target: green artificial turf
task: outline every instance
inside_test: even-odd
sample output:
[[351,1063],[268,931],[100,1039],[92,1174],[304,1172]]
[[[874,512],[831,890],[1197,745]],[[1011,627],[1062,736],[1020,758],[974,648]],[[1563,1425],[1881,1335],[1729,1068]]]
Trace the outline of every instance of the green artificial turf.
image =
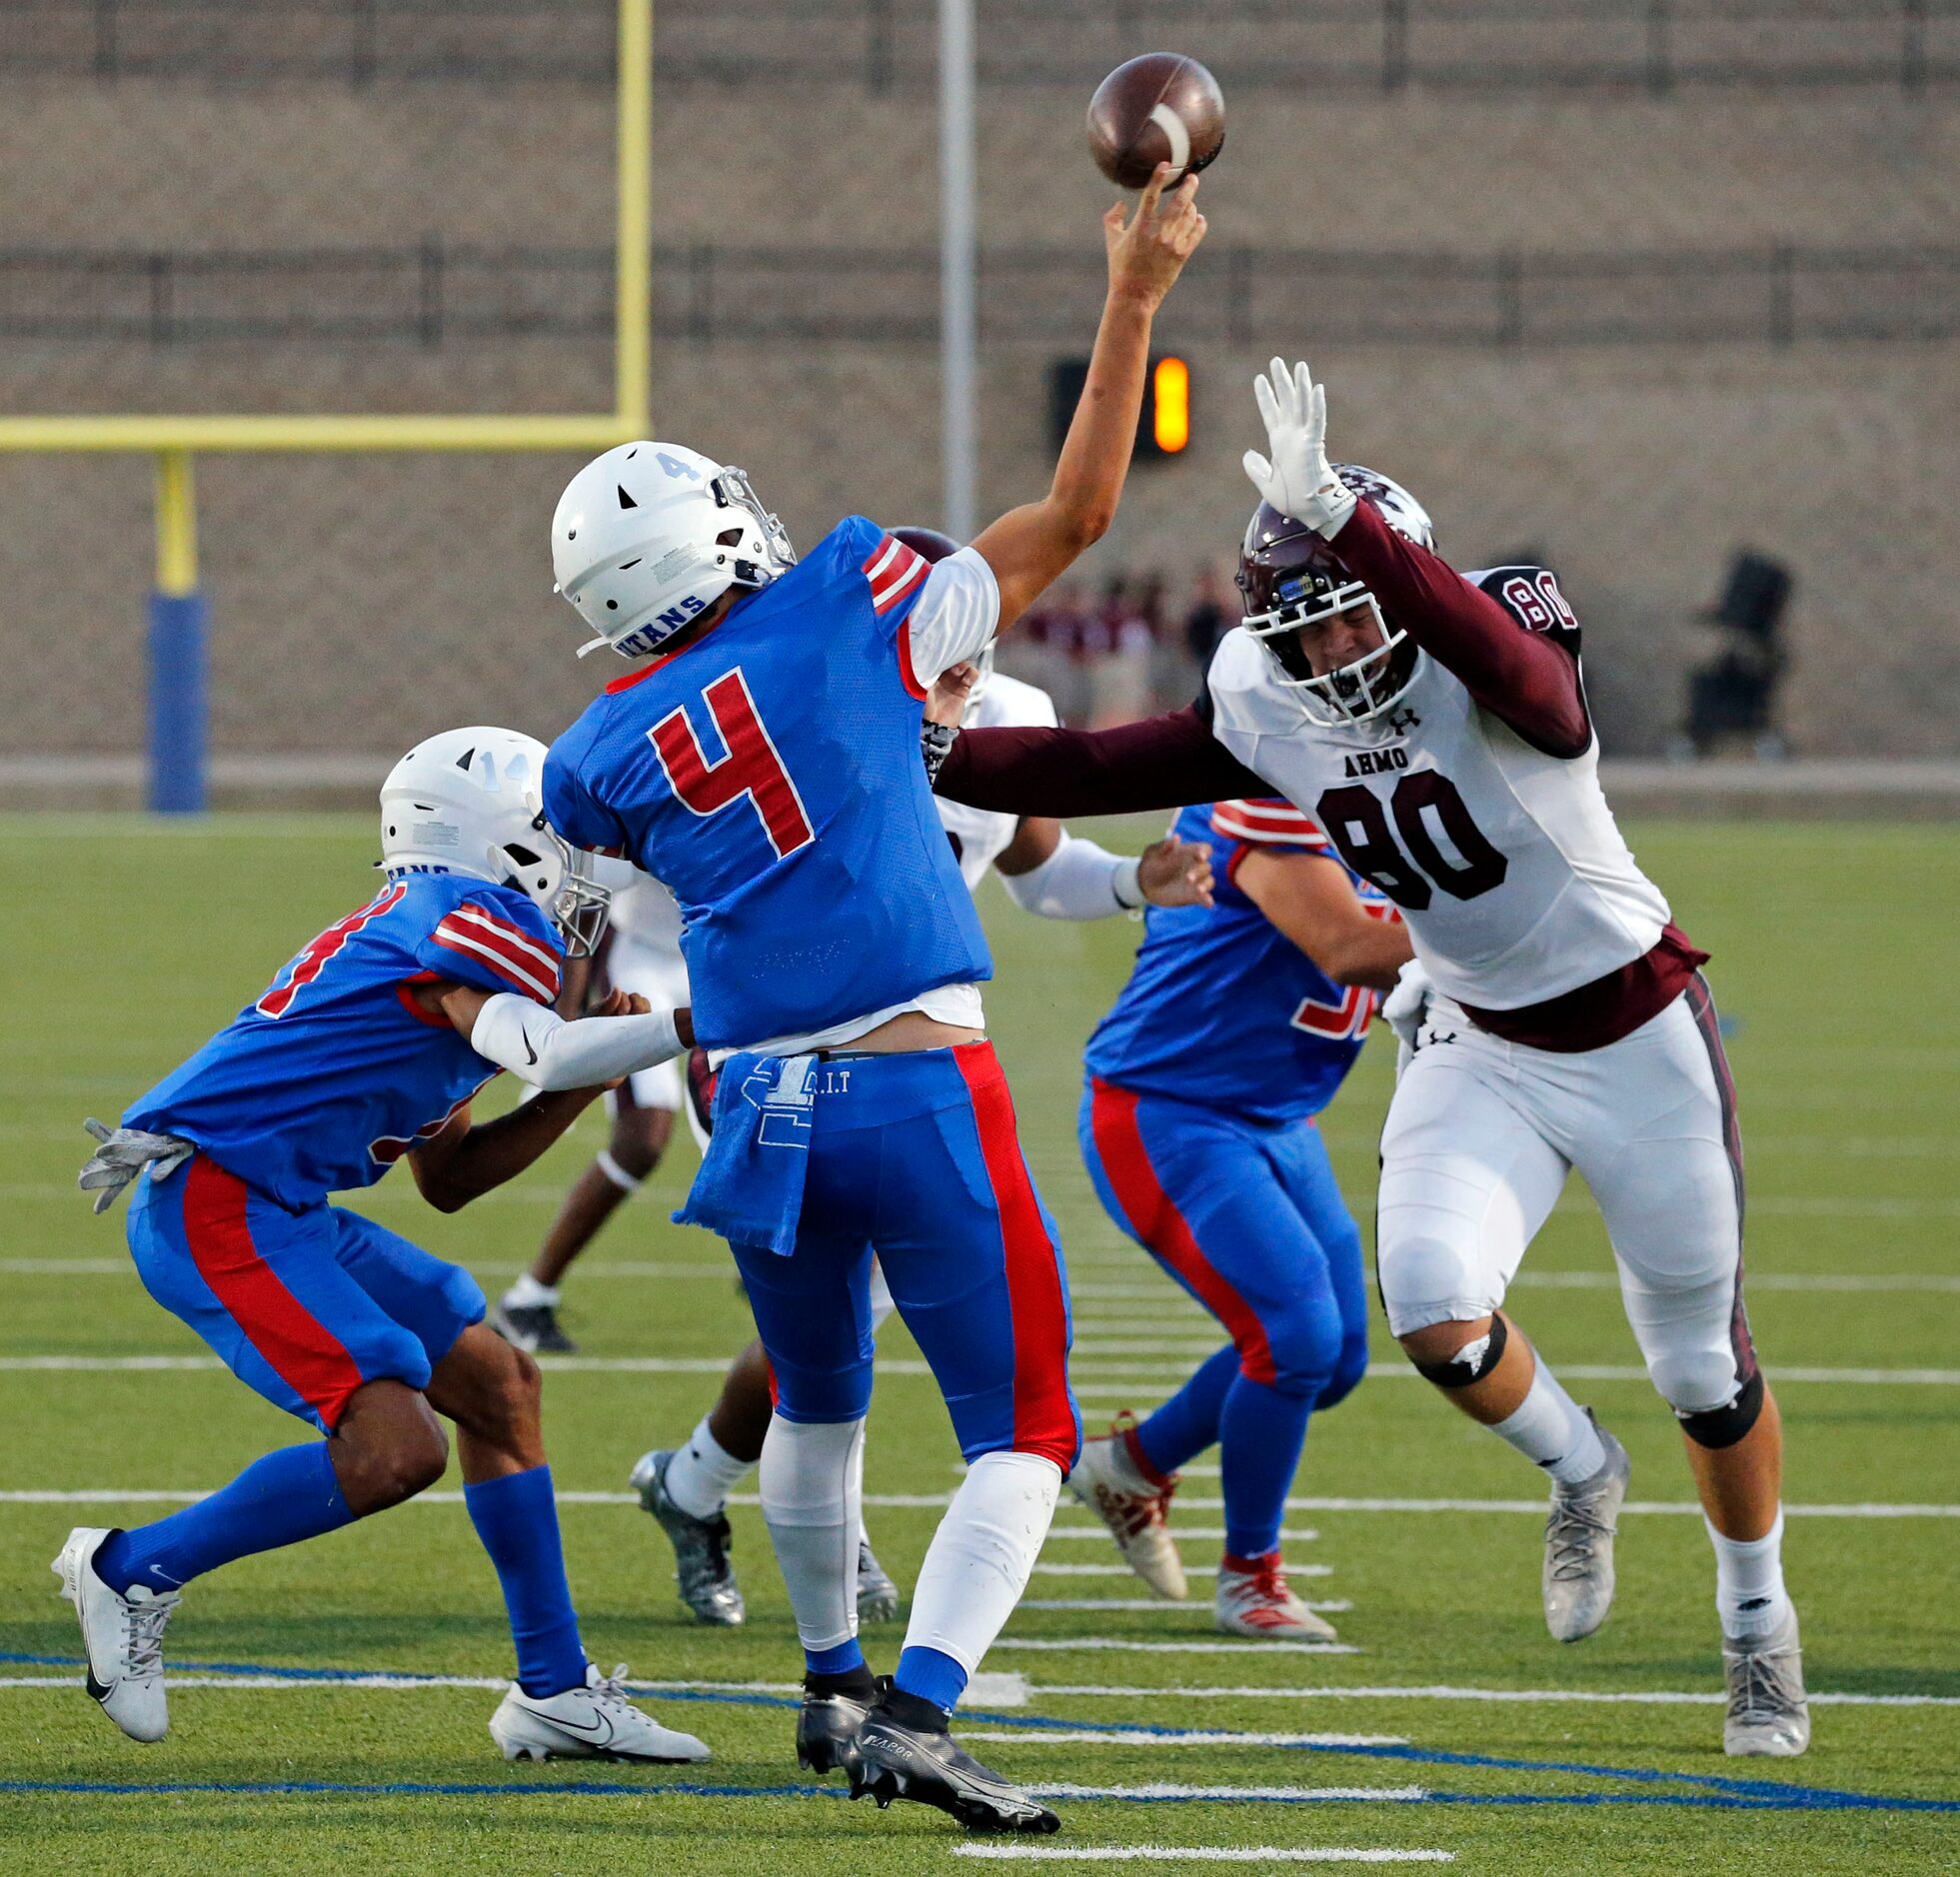
[[[177,830],[129,819],[0,821],[6,1032],[0,1081],[0,1860],[8,1872],[903,1872],[973,1868],[950,1821],[918,1808],[843,1804],[796,1771],[784,1694],[801,1668],[792,1623],[753,1502],[733,1511],[750,1622],[734,1633],[695,1627],[676,1600],[661,1534],[631,1503],[567,1503],[562,1522],[591,1653],[651,1681],[733,1684],[649,1696],[665,1717],[710,1739],[715,1763],[683,1773],[588,1764],[506,1767],[485,1732],[493,1688],[238,1687],[243,1669],[332,1669],[494,1679],[511,1667],[496,1583],[455,1498],[406,1506],[306,1547],[243,1561],[192,1586],[168,1637],[175,1672],[235,1684],[175,1688],[169,1739],[138,1748],[67,1683],[79,1637],[46,1567],[72,1523],[138,1522],[156,1507],[23,1501],[21,1493],[207,1489],[299,1428],[217,1369],[22,1366],[21,1357],[200,1356],[203,1345],[148,1299],[125,1263],[120,1213],[96,1220],[73,1187],[85,1112],[111,1116],[249,997],[308,936],[370,894],[372,834],[364,820],[234,818]],[[1960,1801],[1960,1524],[1951,1517],[1791,1516],[1785,1549],[1813,1690],[1901,1700],[1816,1707],[1814,1748],[1796,1763],[1725,1761],[1716,1705],[1564,1701],[1555,1694],[1716,1693],[1720,1679],[1709,1548],[1697,1518],[1659,1510],[1625,1517],[1614,1616],[1582,1646],[1549,1642],[1538,1609],[1538,1522],[1526,1511],[1302,1508],[1288,1515],[1303,1594],[1350,1604],[1332,1618],[1358,1654],[1015,1649],[1013,1640],[1215,1643],[1202,1577],[1182,1608],[1020,1611],[986,1667],[1030,1685],[970,1731],[994,1764],[1039,1785],[1238,1787],[1268,1796],[1059,1799],[1066,1845],[1445,1849],[1471,1872],[1921,1871],[1960,1865],[1960,1814],[1890,1809],[1875,1800]],[[1922,1371],[1919,1381],[1781,1379],[1792,1505],[1960,1504],[1955,1077],[1960,1068],[1960,838],[1942,826],[1645,824],[1633,840],[1699,942],[1731,1033],[1750,1171],[1750,1313],[1767,1370]],[[1080,1042],[1120,982],[1136,928],[1038,924],[983,891],[998,969],[987,1003],[1036,1175],[1062,1227],[1074,1279],[1085,1419],[1156,1400],[1219,1337],[1100,1213],[1074,1153]],[[635,1456],[688,1433],[749,1326],[722,1246],[667,1221],[695,1163],[686,1141],[568,1280],[566,1319],[587,1358],[696,1362],[695,1371],[578,1366],[549,1375],[546,1424],[561,1492],[622,1495]],[[1313,1427],[1295,1492],[1305,1498],[1536,1500],[1539,1477],[1409,1377],[1376,1321],[1377,1375]],[[1511,1305],[1554,1365],[1636,1365],[1598,1219],[1576,1182],[1529,1255]],[[561,1188],[602,1136],[596,1113],[525,1180],[454,1217],[434,1214],[400,1172],[355,1202],[496,1286],[531,1256]],[[930,1497],[952,1489],[959,1460],[931,1382],[897,1322],[886,1333],[867,1467],[872,1495]],[[1575,1382],[1632,1452],[1635,1500],[1685,1504],[1691,1492],[1671,1417],[1641,1379]],[[1352,1206],[1366,1223],[1391,1052],[1377,1039],[1323,1123]],[[999,1741],[1045,1724],[1387,1736],[1407,1747]],[[935,1522],[932,1506],[872,1505],[871,1530],[889,1567],[909,1584]],[[1131,1578],[1036,1572],[1029,1597],[1130,1599]],[[1172,1516],[1184,1532],[1218,1527],[1216,1474],[1192,1472]],[[1056,1536],[1041,1563],[1112,1564],[1105,1540]],[[902,1633],[896,1624],[867,1634],[875,1666],[890,1669]],[[1537,1692],[1539,1700],[1444,1698],[1441,1690]],[[1215,1562],[1215,1540],[1184,1539],[1187,1563]],[[1360,1788],[1413,1797],[1312,1797]]]

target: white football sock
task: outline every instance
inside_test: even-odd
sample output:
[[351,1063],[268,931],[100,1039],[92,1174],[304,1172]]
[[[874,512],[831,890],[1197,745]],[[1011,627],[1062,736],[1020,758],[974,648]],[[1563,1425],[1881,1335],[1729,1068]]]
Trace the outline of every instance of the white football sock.
[[544,1285],[531,1272],[525,1271],[511,1286],[501,1299],[505,1308],[533,1308],[543,1306],[556,1307],[561,1299],[558,1288]]
[[855,1637],[859,1629],[856,1596],[858,1547],[862,1530],[861,1488],[863,1420],[841,1423],[797,1423],[773,1416],[762,1453],[759,1480],[764,1516],[788,1591],[804,1648],[813,1652],[837,1647]]
[[1577,1484],[1598,1471],[1605,1461],[1604,1449],[1594,1426],[1540,1359],[1524,1401],[1514,1413],[1490,1429],[1563,1484]]
[[1780,1505],[1774,1524],[1764,1537],[1751,1541],[1733,1540],[1722,1535],[1704,1518],[1717,1559],[1717,1606],[1724,1634],[1733,1637],[1767,1632],[1780,1624],[1790,1606],[1783,1578],[1780,1555],[1784,1521]]
[[959,1661],[972,1675],[1019,1600],[1050,1523],[1061,1483],[1059,1468],[1043,1456],[1014,1452],[993,1452],[975,1460],[938,1528],[918,1578],[905,1647],[933,1648]]
[[710,1417],[705,1415],[685,1445],[673,1454],[665,1479],[666,1496],[680,1509],[697,1518],[710,1519],[723,1510],[729,1494],[757,1463],[732,1456],[718,1441],[712,1431]]

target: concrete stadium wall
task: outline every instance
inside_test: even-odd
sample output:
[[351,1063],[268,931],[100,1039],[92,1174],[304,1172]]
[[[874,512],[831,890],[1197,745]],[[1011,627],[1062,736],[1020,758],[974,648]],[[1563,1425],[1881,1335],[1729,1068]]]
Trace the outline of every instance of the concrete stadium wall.
[[[1683,670],[1706,650],[1692,619],[1740,542],[1790,560],[1799,574],[1786,719],[1800,752],[1861,757],[1948,753],[1960,683],[1960,345],[1903,343],[1486,349],[1316,345],[1311,296],[1257,348],[1235,348],[1167,310],[1162,332],[1194,361],[1197,442],[1181,461],[1137,470],[1115,530],[1085,571],[1189,567],[1232,546],[1249,500],[1236,457],[1257,436],[1245,385],[1269,349],[1304,354],[1330,382],[1337,449],[1389,470],[1423,497],[1459,565],[1532,549],[1552,562],[1588,628],[1589,670],[1612,748],[1655,751],[1679,713]],[[1215,239],[1303,247],[1608,253],[1669,248],[1954,246],[1960,223],[1960,106],[1888,93],[1473,102],[1414,93],[1394,100],[1256,93],[1234,103],[1229,151],[1203,192]],[[445,722],[497,717],[550,732],[580,705],[595,677],[569,658],[576,623],[551,596],[542,529],[570,459],[346,459],[201,462],[204,576],[215,609],[215,743],[233,752],[388,751]],[[14,83],[0,86],[0,245],[216,249],[419,240],[576,246],[610,239],[610,100],[575,87],[378,89]],[[128,750],[142,735],[141,606],[150,559],[149,467],[144,461],[0,458],[0,753]],[[706,239],[896,249],[931,245],[937,213],[930,97],[692,87],[660,93],[658,249]],[[656,407],[661,431],[744,464],[806,542],[854,506],[893,521],[936,517],[939,373],[926,345],[675,343],[656,349]],[[582,409],[610,403],[606,350],[570,341],[172,345],[0,342],[0,404],[11,410]],[[1093,244],[1105,193],[1081,156],[1076,108],[1054,91],[982,94],[983,242]],[[994,509],[1037,492],[1047,477],[1042,346],[991,345],[984,360],[982,497]],[[1086,287],[1075,312],[1085,347],[1096,303]]]

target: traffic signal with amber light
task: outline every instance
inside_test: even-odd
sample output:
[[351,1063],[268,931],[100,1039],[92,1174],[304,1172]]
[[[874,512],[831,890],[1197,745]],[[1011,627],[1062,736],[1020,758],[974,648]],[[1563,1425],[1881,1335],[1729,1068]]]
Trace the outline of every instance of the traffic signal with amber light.
[[[1134,456],[1136,461],[1168,460],[1184,453],[1191,439],[1191,372],[1186,359],[1167,355],[1151,360],[1139,420]],[[1054,360],[1048,370],[1050,448],[1059,453],[1078,403],[1088,370],[1088,359],[1079,357]]]

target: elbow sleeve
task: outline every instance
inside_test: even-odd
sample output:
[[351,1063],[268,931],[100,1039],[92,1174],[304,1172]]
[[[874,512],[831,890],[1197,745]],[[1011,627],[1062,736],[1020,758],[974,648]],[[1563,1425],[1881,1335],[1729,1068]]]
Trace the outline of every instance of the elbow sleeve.
[[1109,854],[1091,841],[1073,839],[1063,830],[1054,853],[1043,864],[1019,876],[1002,876],[1009,894],[1023,910],[1047,919],[1087,921],[1141,908],[1144,899],[1138,883],[1138,861]]
[[515,993],[500,993],[486,1001],[472,1029],[470,1042],[479,1054],[544,1092],[591,1087],[660,1063],[680,1053],[681,1045],[674,1014],[663,1010],[639,1015],[594,1017],[567,1021],[555,1012]]

